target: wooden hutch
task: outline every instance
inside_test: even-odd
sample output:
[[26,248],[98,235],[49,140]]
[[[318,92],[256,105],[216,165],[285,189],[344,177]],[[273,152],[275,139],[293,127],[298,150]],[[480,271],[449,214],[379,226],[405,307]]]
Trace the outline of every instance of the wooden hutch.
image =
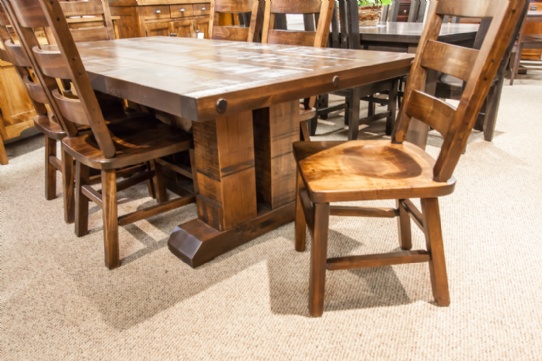
[[109,0],[110,9],[112,16],[116,18],[120,38],[144,37],[149,36],[160,36],[201,37],[200,32],[204,38],[208,38],[208,34],[210,11],[210,4],[208,0]]

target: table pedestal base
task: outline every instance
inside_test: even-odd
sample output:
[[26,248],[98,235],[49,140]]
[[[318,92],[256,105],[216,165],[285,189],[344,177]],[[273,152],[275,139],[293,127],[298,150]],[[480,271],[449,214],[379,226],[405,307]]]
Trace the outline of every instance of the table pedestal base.
[[178,226],[175,228],[168,241],[169,250],[181,260],[194,268],[207,262],[259,236],[294,220],[295,212],[295,202],[293,202],[273,210],[267,210],[259,212],[256,218],[247,221],[231,229],[224,231],[219,231],[206,224],[199,219],[195,219]]

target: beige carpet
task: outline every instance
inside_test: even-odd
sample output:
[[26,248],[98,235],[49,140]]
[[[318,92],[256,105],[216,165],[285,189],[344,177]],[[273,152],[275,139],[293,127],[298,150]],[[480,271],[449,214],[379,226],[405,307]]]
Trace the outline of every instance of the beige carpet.
[[[195,216],[194,205],[120,229],[123,266],[110,272],[104,266],[100,212],[93,212],[89,236],[75,238],[72,226],[63,223],[61,197],[51,201],[44,200],[42,140],[40,136],[7,145],[11,164],[0,167],[1,313],[1,360],[538,360],[542,359],[542,223],[539,210],[542,203],[542,164],[540,140],[542,136],[542,72],[518,79],[513,87],[505,86],[494,142],[484,142],[480,134],[474,134],[456,172],[456,193],[441,200],[443,226],[452,303],[447,309],[434,306],[426,264],[418,264],[369,270],[328,272],[324,317],[315,319],[307,315],[308,252],[298,253],[293,250],[293,225],[284,226],[194,270],[171,254],[165,245],[172,227]],[[395,220],[332,218],[330,254],[373,252],[397,248]],[[324,125],[318,130],[339,138],[345,133]],[[422,234],[415,232],[415,243],[423,244]],[[434,136],[430,144],[439,144]]]

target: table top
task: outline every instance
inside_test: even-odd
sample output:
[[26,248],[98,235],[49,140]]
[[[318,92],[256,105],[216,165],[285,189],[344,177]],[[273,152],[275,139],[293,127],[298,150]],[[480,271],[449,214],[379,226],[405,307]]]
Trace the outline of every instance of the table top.
[[[388,22],[374,27],[359,27],[361,40],[364,41],[396,41],[418,43],[424,26],[424,23],[408,22]],[[447,23],[449,24],[443,24],[440,35],[441,40],[457,41],[471,39],[478,30],[479,26],[478,24]]]
[[280,103],[398,76],[408,73],[413,55],[398,53],[290,46],[240,42],[168,37],[149,37],[78,43],[78,48],[94,88],[100,91],[126,99],[195,121],[202,121],[247,110],[257,109]]

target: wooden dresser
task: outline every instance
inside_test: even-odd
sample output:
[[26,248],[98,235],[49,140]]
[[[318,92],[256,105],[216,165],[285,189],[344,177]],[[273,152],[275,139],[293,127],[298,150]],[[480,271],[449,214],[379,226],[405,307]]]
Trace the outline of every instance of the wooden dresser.
[[112,16],[117,17],[118,34],[120,38],[155,36],[201,37],[208,38],[208,34],[210,10],[210,4],[208,0],[109,0],[109,4]]
[[[0,60],[0,109],[1,113],[0,118],[0,164],[7,164],[8,160],[5,151],[3,141],[21,136],[22,131],[34,127],[33,118],[36,114],[33,105],[28,96],[25,88],[14,66],[10,63]],[[32,132],[34,135],[37,131]]]
[[[542,21],[531,21],[525,24],[524,32],[527,34],[542,34]],[[522,59],[530,60],[534,60],[536,61],[541,60],[542,54],[542,50],[538,49],[524,49],[522,52]],[[531,1],[529,5],[529,11],[542,12],[542,2],[535,2]]]

